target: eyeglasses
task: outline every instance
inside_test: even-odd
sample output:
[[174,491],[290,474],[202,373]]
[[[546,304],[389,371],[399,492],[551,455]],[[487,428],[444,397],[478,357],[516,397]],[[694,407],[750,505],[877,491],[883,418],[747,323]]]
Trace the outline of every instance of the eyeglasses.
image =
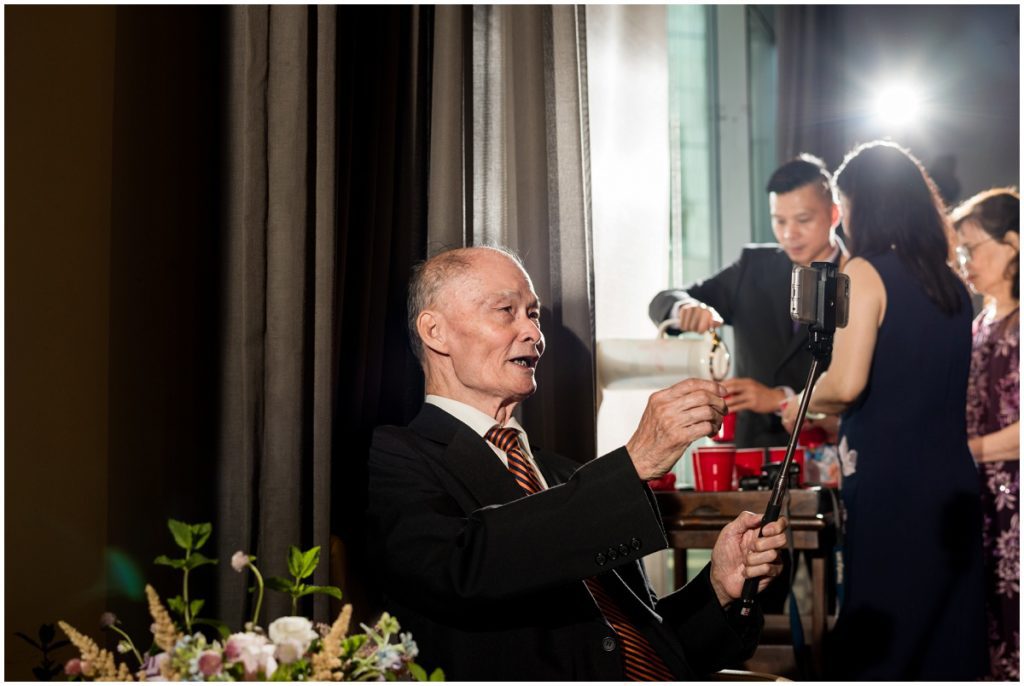
[[996,240],[992,237],[990,237],[971,245],[963,244],[956,246],[955,251],[959,263],[962,267],[971,259],[973,251],[979,246],[990,241]]

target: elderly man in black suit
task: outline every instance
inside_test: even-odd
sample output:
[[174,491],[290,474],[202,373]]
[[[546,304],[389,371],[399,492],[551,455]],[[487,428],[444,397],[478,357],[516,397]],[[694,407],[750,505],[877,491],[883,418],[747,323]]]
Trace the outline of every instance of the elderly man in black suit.
[[658,600],[648,584],[640,558],[668,546],[658,511],[646,481],[666,474],[692,440],[716,432],[726,408],[721,387],[712,381],[686,380],[652,395],[638,427],[627,445],[582,466],[531,444],[512,411],[536,390],[535,371],[544,349],[539,302],[528,275],[514,256],[500,249],[477,247],[444,252],[419,267],[411,280],[409,304],[411,338],[426,375],[426,405],[408,427],[381,427],[375,432],[370,456],[369,533],[388,607],[419,642],[421,663],[442,667],[453,680],[671,680],[699,678],[753,653],[762,619],[744,620],[734,610],[746,578],[763,576],[762,589],[779,572],[778,549],[785,545],[785,519],[767,526],[758,539],[759,514],[745,513],[722,529],[709,565],[683,589]]
[[710,278],[680,290],[665,290],[654,297],[649,307],[649,316],[657,325],[668,319],[678,320],[678,330],[702,332],[725,323],[734,327],[736,377],[725,381],[730,409],[738,412],[735,436],[737,448],[787,445],[789,437],[777,414],[781,403],[803,388],[812,358],[806,347],[808,333],[806,325],[795,326],[789,315],[790,276],[794,265],[806,266],[815,261],[837,261],[840,251],[830,240],[833,227],[838,224],[839,213],[833,199],[831,178],[821,159],[804,154],[773,171],[767,186],[773,228],[778,244],[746,245],[737,261]]

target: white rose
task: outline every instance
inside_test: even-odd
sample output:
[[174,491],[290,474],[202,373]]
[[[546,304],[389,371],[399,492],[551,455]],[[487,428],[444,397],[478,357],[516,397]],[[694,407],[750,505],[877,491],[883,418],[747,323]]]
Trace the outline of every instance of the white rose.
[[268,632],[271,640],[277,647],[276,657],[284,664],[294,662],[303,656],[308,649],[311,643],[319,635],[313,629],[311,621],[303,617],[281,617],[269,625]]

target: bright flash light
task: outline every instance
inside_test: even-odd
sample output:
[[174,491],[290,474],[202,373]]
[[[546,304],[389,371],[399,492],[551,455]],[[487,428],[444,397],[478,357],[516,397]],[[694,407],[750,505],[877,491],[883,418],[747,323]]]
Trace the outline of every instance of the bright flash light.
[[884,126],[902,127],[915,122],[921,114],[922,106],[922,99],[915,89],[905,84],[890,84],[879,91],[874,101],[873,110],[876,120]]

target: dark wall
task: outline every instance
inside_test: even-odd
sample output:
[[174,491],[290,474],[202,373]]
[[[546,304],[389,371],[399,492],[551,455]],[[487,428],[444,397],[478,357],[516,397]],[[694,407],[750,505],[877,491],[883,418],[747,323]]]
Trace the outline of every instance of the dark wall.
[[[207,7],[122,7],[117,9],[110,259],[110,363],[109,546],[124,555],[120,560],[164,595],[180,589],[181,573],[151,564],[158,554],[179,555],[165,524],[168,517],[191,522],[214,522],[216,430],[218,420],[220,307],[219,294],[223,41],[224,9]],[[110,574],[110,603],[129,628],[143,636],[150,622],[135,575]],[[195,571],[190,581],[190,596],[211,599],[215,574],[209,567]],[[211,541],[202,552],[214,557],[215,544]]]
[[[39,625],[62,618],[92,632],[104,607],[104,561],[107,515],[110,215],[115,13],[112,7],[5,7],[5,473],[5,678],[31,680],[40,655],[13,635],[16,630],[34,636]],[[67,649],[54,656],[66,661],[73,653]]]
[[[6,10],[6,321],[6,475],[5,676],[28,679],[38,656],[11,632],[34,634],[39,624],[64,619],[97,638],[99,613],[113,609],[132,635],[143,641],[150,623],[141,592],[146,580],[166,595],[180,589],[180,574],[151,564],[155,555],[176,553],[165,520],[212,521],[219,376],[219,308],[221,101],[223,8],[115,8],[13,7]],[[211,598],[213,575],[208,569],[194,572],[193,596]]]

